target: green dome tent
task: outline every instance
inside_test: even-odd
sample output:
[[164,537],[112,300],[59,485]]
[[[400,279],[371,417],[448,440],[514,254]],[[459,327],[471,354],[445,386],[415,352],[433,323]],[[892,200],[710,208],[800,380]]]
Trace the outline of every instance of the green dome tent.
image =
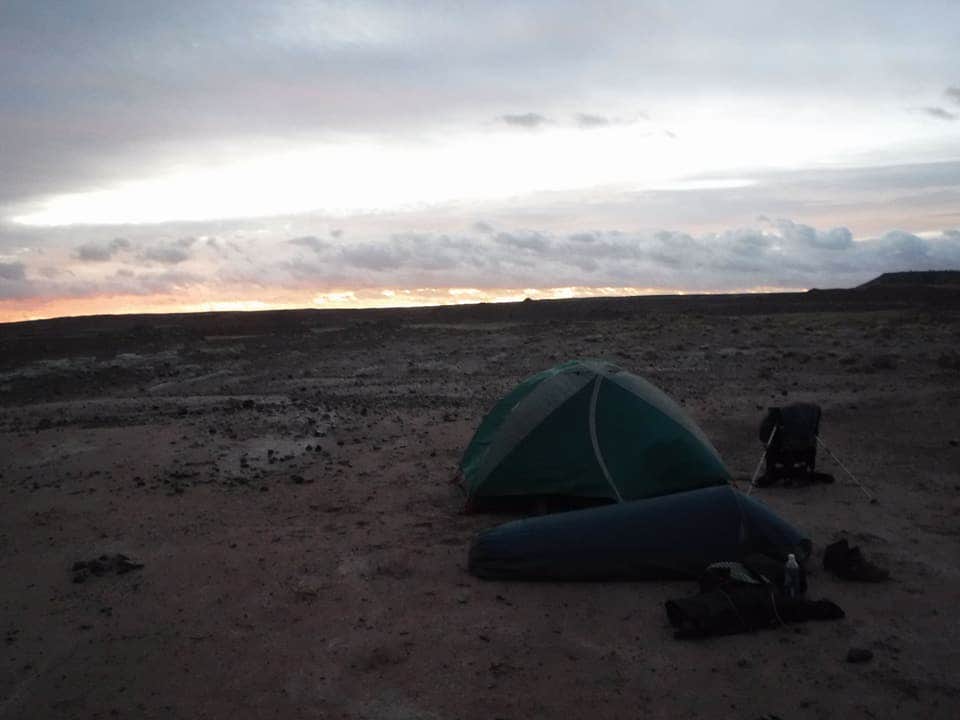
[[527,496],[558,496],[596,501],[622,502],[729,483],[730,473],[702,431],[670,398],[652,384],[606,361],[576,359],[527,378],[497,403],[480,424],[460,463],[471,507],[485,499]]

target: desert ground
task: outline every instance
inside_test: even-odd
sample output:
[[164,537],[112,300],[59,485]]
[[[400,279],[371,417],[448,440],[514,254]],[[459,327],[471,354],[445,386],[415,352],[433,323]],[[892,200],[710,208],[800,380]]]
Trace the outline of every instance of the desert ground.
[[[632,298],[373,311],[318,311],[83,318],[0,325],[0,716],[10,718],[609,718],[957,718],[960,706],[960,294],[956,289],[877,288],[758,296]],[[737,478],[749,476],[760,454],[757,427],[766,407],[804,399],[823,405],[822,438],[879,500],[875,505],[822,453],[818,467],[838,476],[835,485],[763,488],[754,494],[814,540],[809,594],[838,602],[846,618],[695,641],[674,639],[662,603],[697,591],[695,582],[507,583],[476,580],[465,569],[473,535],[509,517],[462,514],[463,494],[452,479],[461,453],[487,409],[509,388],[531,373],[575,357],[605,357],[661,386],[700,423]],[[886,584],[853,584],[833,578],[819,567],[823,546],[843,535],[893,574]],[[124,553],[145,567],[73,583],[72,565],[106,553]],[[870,649],[872,661],[847,663],[851,647]]]

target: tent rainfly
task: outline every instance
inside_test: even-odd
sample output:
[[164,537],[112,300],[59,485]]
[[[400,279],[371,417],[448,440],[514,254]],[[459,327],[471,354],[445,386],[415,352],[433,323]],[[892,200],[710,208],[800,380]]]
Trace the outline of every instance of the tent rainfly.
[[719,455],[696,423],[670,398],[651,383],[608,362],[597,360],[575,360],[553,367],[521,382],[486,415],[464,453],[460,466],[468,493],[468,507],[487,499],[516,497],[555,496],[601,502],[624,502],[730,483],[731,477]]

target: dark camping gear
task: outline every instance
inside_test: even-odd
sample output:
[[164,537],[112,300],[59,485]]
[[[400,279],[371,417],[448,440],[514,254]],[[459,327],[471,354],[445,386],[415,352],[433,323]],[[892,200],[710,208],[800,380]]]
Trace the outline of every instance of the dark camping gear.
[[733,582],[725,586],[692,597],[669,600],[664,604],[671,625],[676,628],[675,638],[687,638],[731,634],[810,620],[840,619],[844,617],[844,611],[833,602],[824,599],[815,601],[799,598],[787,598],[777,593],[770,585]]
[[786,597],[781,591],[784,568],[767,556],[751,555],[738,562],[723,562],[711,564],[700,578],[700,593],[694,597],[669,600],[665,605],[669,620],[676,629],[675,637],[682,638],[735,633],[812,619],[830,619],[841,618],[845,615],[838,606],[827,600],[811,601],[798,597]]
[[527,378],[496,404],[479,426],[460,463],[471,510],[508,498],[560,498],[597,503],[621,502],[728,484],[730,473],[702,431],[676,403],[649,382],[605,361],[576,359]]
[[810,541],[763,505],[724,485],[630,502],[515,521],[481,532],[472,544],[469,556],[469,570],[481,578],[579,580],[677,578],[697,578],[711,562],[740,559],[754,552],[771,556],[781,565],[790,551],[802,559],[810,555]]
[[784,479],[801,479],[808,480],[821,479],[814,476],[821,411],[819,405],[808,403],[797,403],[783,407],[774,407],[769,409],[759,428],[759,436],[765,447],[766,473],[755,481],[758,486],[769,485]]
[[826,547],[824,552],[823,567],[842,579],[866,582],[881,582],[889,579],[889,571],[874,564],[866,559],[859,547],[850,547],[847,539],[842,539]]
[[[744,556],[742,560],[737,562],[719,562],[709,565],[699,579],[701,593],[711,590],[728,582],[731,578],[746,581],[747,577],[770,584],[777,589],[783,587],[785,578],[785,564],[776,558],[758,553],[751,553]],[[806,571],[803,563],[799,563],[798,589],[801,595],[807,591],[807,582]]]
[[[781,480],[799,480],[803,482],[834,483],[834,477],[829,474],[815,471],[816,453],[819,445],[830,457],[860,488],[866,497],[873,503],[877,502],[869,490],[839,459],[819,436],[821,410],[818,405],[810,403],[796,403],[783,407],[773,407],[769,409],[759,428],[759,437],[764,446],[764,450],[753,474],[747,494],[751,494],[753,488],[771,485]],[[759,475],[765,462],[765,473]]]

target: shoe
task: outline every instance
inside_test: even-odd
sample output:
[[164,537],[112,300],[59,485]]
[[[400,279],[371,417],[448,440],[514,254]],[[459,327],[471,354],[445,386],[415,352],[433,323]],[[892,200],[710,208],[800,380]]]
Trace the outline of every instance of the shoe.
[[824,568],[830,571],[842,579],[863,582],[881,582],[889,579],[889,571],[870,562],[863,555],[859,547],[850,548],[847,540],[843,539],[830,545],[825,549],[823,563]]
[[874,564],[867,560],[860,551],[859,547],[855,547],[849,551],[847,559],[847,573],[845,579],[867,582],[881,582],[889,579],[889,571]]
[[827,546],[824,551],[823,564],[823,568],[839,575],[846,564],[846,558],[850,551],[847,539],[842,539]]

